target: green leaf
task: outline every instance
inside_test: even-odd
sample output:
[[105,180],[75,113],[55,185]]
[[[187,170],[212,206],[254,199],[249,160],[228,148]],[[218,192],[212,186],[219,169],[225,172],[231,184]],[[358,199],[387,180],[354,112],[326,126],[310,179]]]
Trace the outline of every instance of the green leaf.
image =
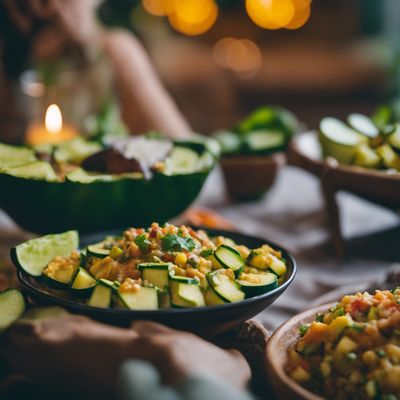
[[309,328],[309,324],[304,324],[300,326],[299,329],[300,336],[303,337],[307,332]]
[[356,323],[354,323],[349,327],[352,329],[358,332],[363,332],[365,329],[365,325],[361,325]]
[[316,315],[316,321],[319,322],[323,322],[324,318],[324,314],[322,313],[320,313]]
[[196,244],[194,240],[190,237],[185,237],[179,236],[175,234],[168,234],[162,238],[162,244],[163,250],[168,251],[179,251],[184,250],[191,251],[195,249],[196,248]]
[[151,242],[144,233],[135,238],[135,242],[138,246],[140,249],[142,253],[144,253],[148,252]]
[[212,255],[214,251],[213,249],[207,249],[203,250],[200,254],[200,256],[206,258]]

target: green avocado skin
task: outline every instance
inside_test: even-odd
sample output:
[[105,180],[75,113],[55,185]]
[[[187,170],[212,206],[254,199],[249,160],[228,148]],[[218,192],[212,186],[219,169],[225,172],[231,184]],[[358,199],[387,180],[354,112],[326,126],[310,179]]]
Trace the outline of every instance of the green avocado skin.
[[183,212],[195,199],[199,193],[209,173],[208,171],[191,174],[167,176],[159,173],[155,174],[151,180],[137,179],[123,179],[107,182],[80,183],[67,181],[62,183],[20,178],[0,173],[0,207],[20,226],[29,231],[42,234],[48,233],[61,232],[72,229],[85,233],[136,226],[147,226],[154,221],[163,223]]

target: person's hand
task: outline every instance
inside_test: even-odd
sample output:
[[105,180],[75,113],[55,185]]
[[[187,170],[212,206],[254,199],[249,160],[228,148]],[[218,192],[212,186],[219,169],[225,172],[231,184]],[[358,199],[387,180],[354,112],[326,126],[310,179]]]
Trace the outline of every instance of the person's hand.
[[210,375],[238,388],[244,388],[250,379],[251,371],[243,356],[237,350],[224,350],[210,343],[191,333],[175,330],[153,322],[145,321],[137,321],[131,327],[140,336],[135,340],[136,358],[145,360],[156,366],[165,382],[175,384],[185,376]]
[[250,378],[250,369],[242,355],[236,351],[226,351],[190,333],[178,331],[154,323],[142,321],[136,322],[131,329],[123,329],[95,322],[83,316],[64,315],[57,318],[41,319],[34,321],[21,320],[14,324],[5,335],[2,351],[12,371],[34,379],[49,382],[65,389],[71,388],[70,383],[74,382],[74,387],[92,393],[109,395],[114,392],[118,367],[127,359],[140,359],[148,361],[156,367],[166,384],[174,384],[187,376],[210,375],[238,388],[244,388]]
[[55,318],[47,318],[36,320],[19,320],[6,333],[1,350],[12,372],[20,374],[28,378],[49,383],[63,389],[81,389],[86,392],[113,394],[118,369],[122,362],[132,356],[134,352],[134,344],[138,334],[132,330],[119,328],[93,321],[86,317],[66,314]]
[[32,50],[35,56],[39,58],[49,58],[59,56],[68,43],[73,43],[82,46],[93,42],[97,36],[98,32],[98,27],[95,16],[95,7],[99,1],[95,0],[26,0],[22,1],[12,0],[4,0],[5,6],[11,19],[18,30],[25,35],[34,35],[32,45]]

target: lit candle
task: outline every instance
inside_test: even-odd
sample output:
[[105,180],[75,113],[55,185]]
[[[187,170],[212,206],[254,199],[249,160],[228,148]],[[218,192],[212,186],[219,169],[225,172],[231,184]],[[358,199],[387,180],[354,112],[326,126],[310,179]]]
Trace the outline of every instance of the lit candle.
[[44,126],[42,123],[33,122],[29,127],[26,136],[26,142],[31,145],[35,145],[45,143],[49,143],[51,144],[60,142],[70,140],[78,136],[78,132],[71,126],[63,123],[62,116],[60,109],[56,104],[51,104],[46,111]]

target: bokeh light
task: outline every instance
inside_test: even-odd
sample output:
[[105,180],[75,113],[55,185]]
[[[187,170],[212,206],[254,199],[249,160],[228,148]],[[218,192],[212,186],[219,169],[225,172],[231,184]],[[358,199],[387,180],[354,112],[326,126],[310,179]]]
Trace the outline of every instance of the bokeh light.
[[213,48],[213,57],[218,65],[224,68],[230,69],[242,78],[250,78],[256,75],[260,70],[262,62],[262,54],[258,46],[252,41],[248,39],[239,39],[227,37],[216,42]]
[[214,24],[218,16],[218,6],[214,0],[173,0],[174,8],[172,13],[168,15],[169,22],[174,29],[187,35],[199,35],[204,33],[210,29]]
[[[193,36],[202,34],[208,31],[214,24],[218,17],[219,9],[216,0],[142,0],[143,7],[149,13],[155,16],[167,16],[170,24],[175,30],[183,34]],[[301,27],[309,20],[311,13],[311,4],[312,0],[245,0],[246,11],[251,20],[260,27],[271,30],[284,28],[293,30]]]
[[164,16],[168,15],[173,12],[174,0],[143,0],[143,7],[144,7],[146,11],[155,16]]
[[293,18],[295,14],[295,6],[292,0],[246,0],[246,9],[249,16],[255,24],[266,29],[277,29],[285,27]]
[[311,0],[292,0],[293,3],[295,7],[295,13],[292,19],[285,27],[287,29],[298,29],[302,27],[308,20],[310,18],[311,12]]

